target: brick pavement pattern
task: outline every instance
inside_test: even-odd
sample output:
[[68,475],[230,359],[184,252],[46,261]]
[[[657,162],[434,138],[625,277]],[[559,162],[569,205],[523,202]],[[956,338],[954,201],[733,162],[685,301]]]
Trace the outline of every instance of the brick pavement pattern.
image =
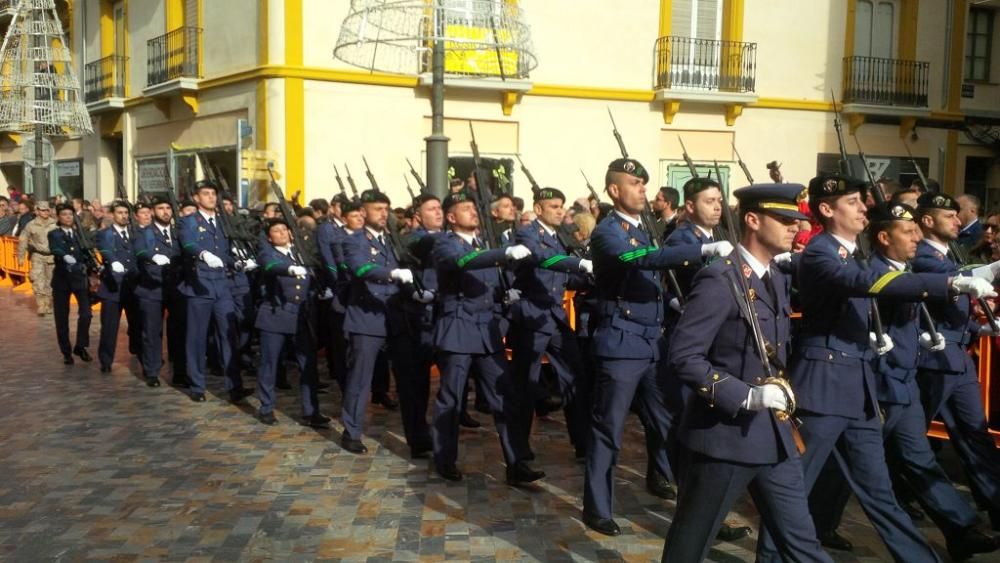
[[[489,417],[477,415],[484,425],[479,431],[463,429],[459,465],[467,479],[452,484],[434,475],[427,460],[410,461],[398,413],[371,407],[367,455],[356,456],[339,449],[340,426],[336,419],[331,430],[315,430],[296,424],[299,408],[295,390],[279,392],[278,426],[266,427],[255,420],[256,397],[237,407],[226,402],[221,378],[210,377],[208,403],[195,404],[173,387],[148,388],[142,381],[140,368],[123,341],[111,374],[99,374],[97,361],[64,366],[55,344],[53,319],[36,317],[31,294],[12,289],[0,284],[0,533],[1,561],[603,561],[657,561],[675,504],[651,496],[644,491],[645,458],[640,424],[631,419],[616,476],[616,518],[624,534],[611,539],[587,530],[580,521],[583,467],[574,463],[561,414],[538,421],[532,438],[538,466],[549,474],[533,492],[508,487]],[[853,500],[840,531],[855,543],[855,554],[832,553],[837,561],[883,561],[889,556]],[[715,545],[709,560],[723,562],[752,561],[757,532],[748,539]],[[339,390],[320,396],[325,414],[339,413]],[[740,519],[756,528],[757,516],[746,498],[737,507]],[[922,527],[946,560],[942,535],[929,523]],[[95,314],[94,343],[100,327]]]

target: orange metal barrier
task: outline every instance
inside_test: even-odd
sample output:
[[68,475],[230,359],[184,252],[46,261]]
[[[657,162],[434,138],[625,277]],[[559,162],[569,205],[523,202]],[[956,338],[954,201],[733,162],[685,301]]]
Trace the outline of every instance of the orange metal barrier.
[[[991,415],[991,401],[992,357],[997,342],[993,337],[982,336],[977,347],[978,355],[978,360],[977,364],[981,395],[984,410],[988,423]],[[943,423],[935,420],[931,424],[928,435],[935,438],[948,439],[948,433]],[[1000,448],[1000,430],[990,428],[989,432],[993,436],[995,444]]]
[[13,275],[22,276],[26,278],[29,273],[30,265],[27,261],[22,262],[17,260],[17,252],[19,241],[18,237],[4,236],[0,238],[0,271],[2,271],[7,275]]

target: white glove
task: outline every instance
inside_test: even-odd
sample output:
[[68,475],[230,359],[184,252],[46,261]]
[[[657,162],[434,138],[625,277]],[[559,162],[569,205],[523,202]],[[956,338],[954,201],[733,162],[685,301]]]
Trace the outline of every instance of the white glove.
[[207,251],[202,251],[201,258],[209,268],[223,268],[224,264],[222,260],[217,256]]
[[952,279],[951,289],[960,294],[967,294],[976,299],[983,297],[992,297],[996,296],[993,286],[990,282],[978,277],[962,276],[958,276]]
[[791,264],[792,260],[792,252],[784,252],[773,257],[773,262],[779,266],[783,266]]
[[988,324],[981,325],[978,332],[978,336],[998,336],[998,333],[993,328],[991,324],[987,323]]
[[734,249],[733,245],[727,241],[719,241],[702,245],[701,250],[702,257],[719,257],[729,255]]
[[505,255],[508,259],[515,260],[520,260],[526,258],[531,255],[531,251],[527,247],[523,245],[515,245],[509,247],[505,249]]
[[426,289],[421,291],[414,291],[412,295],[412,299],[417,302],[422,304],[426,304],[431,303],[434,299],[434,293],[431,291]]
[[509,303],[513,303],[517,301],[521,298],[521,291],[514,288],[512,288],[507,291],[506,296]]
[[255,270],[258,266],[255,260],[249,258],[243,261],[243,270],[247,272]]
[[298,278],[304,278],[307,274],[307,269],[303,266],[297,265],[289,266],[288,271],[289,275],[294,276]]
[[70,266],[75,265],[78,261],[71,255],[68,254],[63,256],[63,259],[66,264]]
[[997,261],[990,264],[982,266],[972,269],[972,276],[991,282],[1000,274],[1000,261]]
[[125,274],[125,266],[118,261],[111,262],[111,268],[113,273],[121,274]]
[[872,347],[876,349],[877,354],[880,356],[884,355],[894,348],[894,344],[891,338],[888,334],[883,334],[884,344],[882,347],[878,347],[876,334],[870,331],[869,336]]
[[918,340],[920,346],[926,350],[936,352],[943,350],[946,346],[946,342],[940,333],[935,333],[939,343],[935,343],[930,333],[925,331],[920,334]]
[[329,300],[333,298],[334,294],[331,288],[326,287],[323,292],[318,295],[318,299],[322,301]]
[[593,264],[592,260],[588,259],[580,259],[579,266],[580,271],[589,274],[593,274]]
[[761,386],[751,387],[748,394],[747,399],[744,404],[744,409],[752,411],[759,411],[767,409],[787,410],[788,406],[786,393],[777,385],[773,384],[766,384]]
[[397,281],[404,284],[409,284],[413,282],[413,274],[411,270],[407,269],[395,269],[390,272],[390,279]]
[[155,264],[159,266],[165,266],[170,264],[170,260],[167,256],[160,254],[156,254],[151,257],[151,261]]
[[674,296],[668,303],[669,308],[681,314],[683,310],[678,298]]

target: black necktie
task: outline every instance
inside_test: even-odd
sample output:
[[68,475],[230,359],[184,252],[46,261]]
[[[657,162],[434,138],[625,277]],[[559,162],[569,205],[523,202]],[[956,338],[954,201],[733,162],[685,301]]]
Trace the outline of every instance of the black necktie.
[[778,302],[776,290],[774,286],[772,278],[770,274],[770,270],[768,269],[761,278],[772,300],[772,301],[776,306]]
[[162,231],[164,239],[165,244],[169,246],[171,243],[170,237],[168,228],[167,230],[165,227]]
[[380,245],[381,245],[384,249],[385,245],[384,239],[382,234],[377,235],[377,239]]
[[122,238],[125,242],[128,242],[129,239],[127,230],[123,230],[119,232]]
[[210,227],[214,230],[215,230],[215,226],[214,217],[209,217],[208,220]]

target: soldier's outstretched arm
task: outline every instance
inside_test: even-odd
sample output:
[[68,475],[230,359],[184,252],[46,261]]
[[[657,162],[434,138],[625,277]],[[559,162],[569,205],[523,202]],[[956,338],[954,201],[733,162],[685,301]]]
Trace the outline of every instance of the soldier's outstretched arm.
[[617,267],[629,269],[656,270],[688,266],[694,263],[700,264],[702,260],[702,245],[698,244],[659,248],[652,246],[639,245],[636,240],[623,231],[619,233],[609,230],[595,231],[592,241],[592,246],[595,256],[614,257]]
[[453,244],[447,240],[441,240],[435,246],[432,254],[436,265],[438,269],[447,271],[484,269],[504,265],[506,261],[505,248],[500,248],[489,250],[483,249],[479,250],[467,251],[459,245]]
[[533,225],[527,225],[517,231],[514,238],[514,243],[524,245],[531,251],[531,256],[523,260],[536,267],[566,273],[577,273],[580,269],[580,259],[574,256],[558,252],[554,249],[541,243],[540,235]]
[[837,253],[824,248],[807,247],[799,268],[812,270],[807,277],[800,276],[804,283],[810,283],[806,280],[822,280],[829,289],[851,297],[875,297],[908,300],[941,299],[948,297],[950,277],[948,274],[927,273],[914,273],[895,271],[880,274],[870,269],[862,268],[853,258],[842,259]]

